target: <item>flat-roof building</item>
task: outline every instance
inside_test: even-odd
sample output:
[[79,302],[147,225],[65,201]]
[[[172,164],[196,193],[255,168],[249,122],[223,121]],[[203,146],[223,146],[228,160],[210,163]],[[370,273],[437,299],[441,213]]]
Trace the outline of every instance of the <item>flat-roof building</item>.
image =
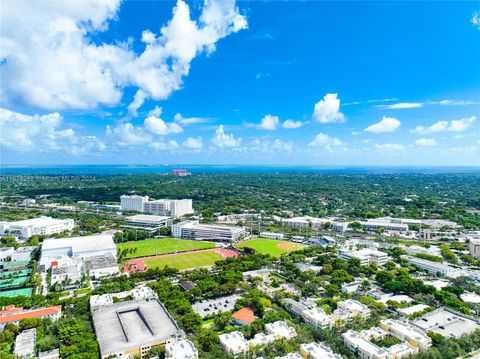
[[335,322],[340,321],[348,321],[356,317],[360,317],[364,319],[369,317],[372,311],[365,305],[355,300],[349,299],[337,303],[337,309],[333,313],[331,317]]
[[200,224],[199,221],[184,221],[179,223],[172,225],[172,236],[176,238],[190,239],[212,241],[236,242],[244,238],[246,232],[244,227],[234,227],[222,225],[216,225]]
[[0,262],[6,262],[12,260],[12,257],[15,252],[15,249],[12,247],[1,247],[0,250]]
[[49,235],[63,232],[68,230],[72,230],[74,226],[74,219],[56,219],[49,217],[39,217],[36,218],[12,222],[0,222],[0,235],[13,235],[23,239],[29,238],[34,235]]
[[285,339],[289,340],[292,339],[297,336],[296,330],[292,327],[287,325],[288,324],[284,321],[277,321],[275,322],[266,324],[265,326],[265,330],[267,334],[273,334],[278,339]]
[[171,226],[172,222],[171,218],[166,216],[151,215],[142,215],[138,215],[130,216],[125,219],[125,224],[121,227],[135,229],[143,231],[151,232],[155,232],[161,228]]
[[426,332],[434,332],[445,337],[449,337],[458,338],[464,334],[468,334],[480,329],[480,325],[475,321],[467,317],[458,315],[444,308],[440,308],[436,310],[425,314],[421,317],[413,321],[414,325]]
[[114,356],[124,356],[128,355],[144,357],[152,347],[167,343],[170,339],[178,339],[183,338],[183,333],[178,327],[174,320],[163,305],[155,295],[148,298],[136,301],[134,300],[115,303],[111,305],[103,305],[91,308],[92,317],[95,330],[100,349],[101,358],[104,359]]
[[198,351],[190,340],[186,339],[179,340],[173,340],[168,342],[165,346],[165,357],[175,359],[198,359]]
[[261,232],[260,235],[260,237],[270,239],[279,240],[283,240],[284,238],[284,234],[280,233],[272,232]]
[[17,358],[22,359],[30,358],[35,356],[36,334],[36,328],[25,330],[18,334],[15,340],[14,354]]
[[117,253],[115,244],[113,240],[113,236],[108,234],[101,234],[99,235],[54,239],[47,239],[43,241],[41,249],[41,256],[39,264],[45,266],[45,269],[49,269],[55,261],[56,259],[67,256],[69,257],[82,259],[102,255],[110,255],[116,257]]
[[12,253],[11,260],[14,261],[30,261],[32,256],[32,254],[36,247],[30,246],[27,247],[21,247],[17,248],[13,254]]
[[347,347],[353,352],[357,352],[359,357],[363,359],[387,359],[390,357],[389,352],[385,349],[378,346],[372,343],[359,334],[359,333],[352,330],[348,330],[341,335],[344,342]]
[[185,215],[190,214],[194,212],[192,203],[192,199],[182,199],[178,200],[170,199],[160,199],[156,200],[148,201],[144,203],[144,212],[155,215],[164,216],[170,216],[176,218],[181,217]]
[[408,262],[421,268],[422,269],[434,274],[439,273],[444,275],[449,276],[453,274],[458,271],[458,269],[449,265],[428,260],[412,256],[405,255],[401,257],[407,260]]
[[144,203],[145,203],[149,200],[149,196],[129,195],[122,195],[121,197],[120,195],[121,209],[122,211],[127,210],[127,211],[131,211],[144,212]]
[[409,228],[407,224],[395,221],[392,219],[384,218],[380,219],[369,219],[366,221],[359,221],[363,229],[367,231],[374,232],[378,231],[381,228],[386,231],[391,232],[396,232],[403,233],[408,232]]
[[234,356],[246,355],[248,351],[248,341],[244,338],[243,333],[237,331],[232,332],[219,335],[220,345],[225,352]]
[[322,308],[317,307],[313,308],[304,310],[301,315],[304,321],[315,328],[320,328],[324,329],[333,327],[333,320],[326,313]]
[[354,259],[358,259],[361,265],[368,265],[373,263],[379,265],[383,265],[387,262],[389,258],[387,253],[373,249],[363,249],[355,251],[350,251],[342,248],[339,252],[339,258],[346,260]]
[[307,343],[301,344],[299,351],[301,355],[305,358],[318,359],[342,359],[342,356],[333,352],[330,348],[325,345],[321,343],[311,342],[313,343]]
[[385,319],[380,322],[380,327],[399,339],[407,341],[411,346],[417,347],[421,350],[425,350],[432,345],[432,339],[423,332],[408,324],[395,320],[389,319]]

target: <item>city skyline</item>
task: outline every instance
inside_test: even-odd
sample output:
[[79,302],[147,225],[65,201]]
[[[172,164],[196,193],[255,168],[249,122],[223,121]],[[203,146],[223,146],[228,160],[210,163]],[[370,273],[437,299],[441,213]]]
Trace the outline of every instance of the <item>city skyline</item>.
[[480,11],[474,2],[443,3],[220,2],[122,2],[113,0],[108,2],[48,2],[48,6],[6,1],[1,11],[0,72],[2,83],[0,96],[1,160],[3,164],[72,164],[143,163],[328,165],[433,166],[480,166],[480,49]]

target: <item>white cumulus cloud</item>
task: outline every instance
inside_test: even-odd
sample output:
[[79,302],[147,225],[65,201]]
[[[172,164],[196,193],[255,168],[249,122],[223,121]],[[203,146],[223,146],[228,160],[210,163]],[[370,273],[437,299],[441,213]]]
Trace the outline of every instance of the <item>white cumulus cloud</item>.
[[193,137],[189,137],[182,144],[185,148],[193,150],[199,150],[203,148],[203,141],[201,137],[196,137],[198,138]]
[[417,139],[415,142],[416,145],[425,147],[432,146],[436,146],[437,144],[436,140],[433,138],[419,138],[421,139]]
[[296,121],[291,119],[287,119],[282,123],[282,127],[286,129],[294,129],[302,127],[305,124],[301,121]]
[[448,131],[453,132],[461,132],[466,130],[477,120],[476,116],[471,116],[464,118],[450,121],[439,121],[429,126],[419,125],[415,127],[412,131],[414,133],[423,134]]
[[314,139],[308,144],[311,147],[322,147],[325,149],[329,151],[333,150],[334,147],[337,147],[344,146],[344,143],[338,138],[332,137],[326,134],[322,133],[318,133]]
[[391,117],[389,117],[383,116],[382,120],[377,123],[371,125],[367,127],[364,131],[374,133],[380,133],[393,132],[400,127],[401,123],[398,119]]
[[114,106],[120,102],[124,88],[131,87],[138,89],[129,109],[133,115],[148,97],[157,100],[164,99],[182,86],[183,78],[189,74],[191,61],[201,53],[212,53],[220,39],[247,27],[247,19],[239,13],[234,0],[205,0],[198,20],[192,19],[189,6],[182,0],[178,0],[172,12],[172,19],[156,34],[151,31],[143,31],[142,40],[145,45],[143,52],[136,54],[128,43],[97,43],[91,40],[93,34],[107,30],[109,22],[119,14],[120,0],[90,0],[86,1],[40,1],[3,2],[0,14],[2,29],[0,36],[0,75],[2,79],[2,100],[18,100],[34,107],[44,109],[87,109],[102,105]]
[[153,116],[148,116],[144,121],[144,125],[146,130],[156,135],[163,136],[173,134],[177,134],[183,132],[183,130],[181,126],[174,122],[166,122],[160,118]]
[[314,107],[313,117],[317,122],[324,123],[345,122],[345,116],[340,111],[340,99],[338,98],[336,93],[329,93],[324,96],[324,98],[316,103]]
[[278,124],[279,126],[280,121],[278,116],[276,116],[268,114],[269,115],[264,116],[258,126],[255,126],[259,129],[272,131],[277,129]]
[[212,145],[219,148],[231,148],[240,146],[242,139],[240,138],[236,138],[233,134],[229,134],[225,133],[223,124],[221,125],[216,128],[215,134],[211,141]]
[[28,115],[0,108],[0,144],[3,148],[20,152],[26,152],[37,151],[41,152],[58,151],[64,151],[76,155],[88,154],[92,151],[105,151],[105,144],[94,136],[85,136],[77,135],[73,128],[60,129],[64,118],[58,113],[51,113],[43,115]]

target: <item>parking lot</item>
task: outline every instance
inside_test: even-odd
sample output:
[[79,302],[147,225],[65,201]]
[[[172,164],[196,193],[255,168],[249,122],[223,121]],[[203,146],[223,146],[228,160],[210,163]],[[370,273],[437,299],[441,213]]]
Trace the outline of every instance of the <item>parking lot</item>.
[[240,296],[236,295],[229,296],[197,302],[193,304],[193,308],[202,318],[211,315],[229,311],[232,311],[237,300],[241,298]]

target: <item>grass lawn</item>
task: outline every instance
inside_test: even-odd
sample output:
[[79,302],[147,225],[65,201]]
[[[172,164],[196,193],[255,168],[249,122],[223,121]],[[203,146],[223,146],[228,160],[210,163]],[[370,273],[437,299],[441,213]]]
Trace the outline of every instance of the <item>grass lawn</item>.
[[239,244],[238,247],[241,248],[248,247],[252,248],[258,252],[264,254],[269,254],[274,257],[280,257],[280,255],[284,253],[302,249],[306,246],[303,244],[286,241],[277,240],[261,238],[250,240]]
[[163,256],[157,257],[145,258],[144,261],[148,268],[157,268],[155,267],[163,268],[166,266],[175,268],[180,269],[186,269],[205,266],[209,266],[214,265],[215,262],[223,259],[221,255],[213,251],[199,251],[201,252],[189,253],[180,253],[173,255]]
[[125,258],[133,258],[157,255],[160,254],[165,254],[177,252],[182,252],[192,250],[214,248],[216,244],[209,242],[205,242],[172,238],[161,238],[157,239],[152,239],[122,243],[117,244],[117,250],[120,251],[126,249],[136,248],[136,251],[132,253],[128,253]]

